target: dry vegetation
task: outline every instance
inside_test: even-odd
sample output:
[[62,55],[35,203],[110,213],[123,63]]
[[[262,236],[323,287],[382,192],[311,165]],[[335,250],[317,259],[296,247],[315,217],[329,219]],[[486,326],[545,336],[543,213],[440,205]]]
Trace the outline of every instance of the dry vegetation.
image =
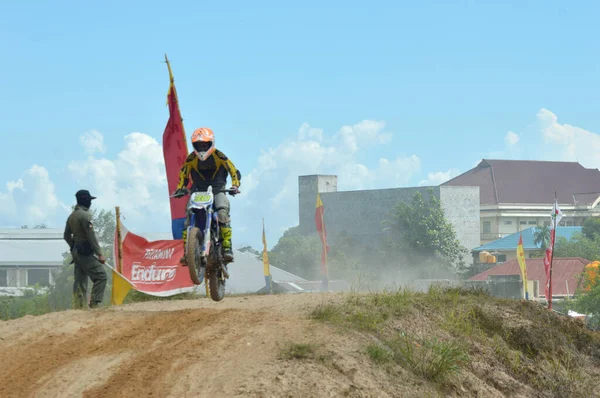
[[364,340],[365,352],[376,366],[381,366],[392,374],[400,368],[411,370],[414,375],[436,384],[441,392],[465,395],[481,393],[482,382],[507,396],[580,397],[594,396],[600,389],[600,337],[584,328],[581,322],[549,311],[536,303],[492,298],[483,291],[454,288],[444,289],[433,286],[428,293],[417,293],[406,290],[363,295],[351,294],[337,304],[321,304],[312,313],[312,318],[336,326],[340,332],[356,334]]

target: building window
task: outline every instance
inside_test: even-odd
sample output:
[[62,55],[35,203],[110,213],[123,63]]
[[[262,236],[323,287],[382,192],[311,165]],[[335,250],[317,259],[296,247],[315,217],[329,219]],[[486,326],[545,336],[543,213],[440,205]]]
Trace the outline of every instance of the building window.
[[512,225],[512,221],[508,220],[506,220],[505,222],[504,220],[504,225]]
[[527,225],[527,221],[520,221],[520,225]]
[[496,259],[497,261],[497,263],[501,263],[506,262],[506,255],[504,254],[498,254]]
[[48,269],[27,269],[27,285],[32,286],[38,284],[41,286],[50,286],[49,280],[50,272]]
[[531,225],[537,225],[537,221],[529,221],[528,224]]
[[551,223],[550,221],[544,221],[544,226],[549,227],[550,227]]
[[1,269],[0,272],[0,287],[7,287],[8,285],[8,279],[7,270],[5,269]]
[[491,234],[491,222],[489,221],[483,221],[483,233],[489,234],[490,232]]
[[570,221],[568,221],[564,224],[566,224],[566,226],[570,227],[574,226],[574,222]]

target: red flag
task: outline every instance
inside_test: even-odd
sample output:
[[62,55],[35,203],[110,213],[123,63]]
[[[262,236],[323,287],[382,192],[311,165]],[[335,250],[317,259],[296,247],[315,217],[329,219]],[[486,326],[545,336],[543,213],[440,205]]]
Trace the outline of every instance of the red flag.
[[546,251],[544,259],[544,267],[546,275],[545,293],[545,297],[548,303],[551,303],[552,288],[551,283],[551,277],[550,272],[553,254],[553,250],[555,238],[555,229],[551,229],[551,235],[550,244]]
[[329,246],[327,244],[326,230],[324,222],[324,207],[319,194],[317,194],[316,210],[315,214],[315,218],[316,228],[323,245],[322,253],[321,258],[322,272],[324,275],[328,275],[327,266],[327,255],[329,250]]
[[[186,138],[182,118],[180,113],[177,95],[174,83],[174,79],[168,59],[165,54],[165,59],[168,67],[170,78],[170,85],[167,98],[167,104],[169,108],[169,118],[163,134],[163,154],[165,163],[169,194],[173,193],[176,189],[179,181],[179,174],[188,154]],[[174,239],[181,239],[186,213],[186,200],[182,199],[170,198],[170,203],[172,223],[172,231]]]

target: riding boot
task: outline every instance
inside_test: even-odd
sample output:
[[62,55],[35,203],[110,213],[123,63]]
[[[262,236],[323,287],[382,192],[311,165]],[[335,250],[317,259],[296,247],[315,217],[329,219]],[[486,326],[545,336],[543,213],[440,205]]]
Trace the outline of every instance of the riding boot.
[[230,226],[221,226],[220,230],[220,234],[222,239],[222,243],[224,258],[224,262],[233,262],[234,258],[232,250],[231,238],[232,236],[232,230]]
[[182,234],[184,253],[183,257],[181,257],[180,262],[181,265],[186,266],[187,266],[187,260],[185,256],[187,243],[187,228],[185,228],[182,233]]

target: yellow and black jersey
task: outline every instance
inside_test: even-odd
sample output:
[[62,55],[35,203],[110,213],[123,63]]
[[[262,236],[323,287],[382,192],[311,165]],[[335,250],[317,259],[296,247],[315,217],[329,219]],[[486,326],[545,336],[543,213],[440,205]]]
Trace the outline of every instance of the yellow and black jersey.
[[178,189],[186,187],[191,179],[192,183],[192,192],[199,191],[204,191],[208,189],[208,186],[212,186],[214,190],[221,190],[226,188],[227,179],[228,173],[231,177],[232,185],[240,187],[241,175],[230,160],[220,150],[215,150],[206,161],[201,161],[194,152],[190,153],[181,169],[180,174]]

